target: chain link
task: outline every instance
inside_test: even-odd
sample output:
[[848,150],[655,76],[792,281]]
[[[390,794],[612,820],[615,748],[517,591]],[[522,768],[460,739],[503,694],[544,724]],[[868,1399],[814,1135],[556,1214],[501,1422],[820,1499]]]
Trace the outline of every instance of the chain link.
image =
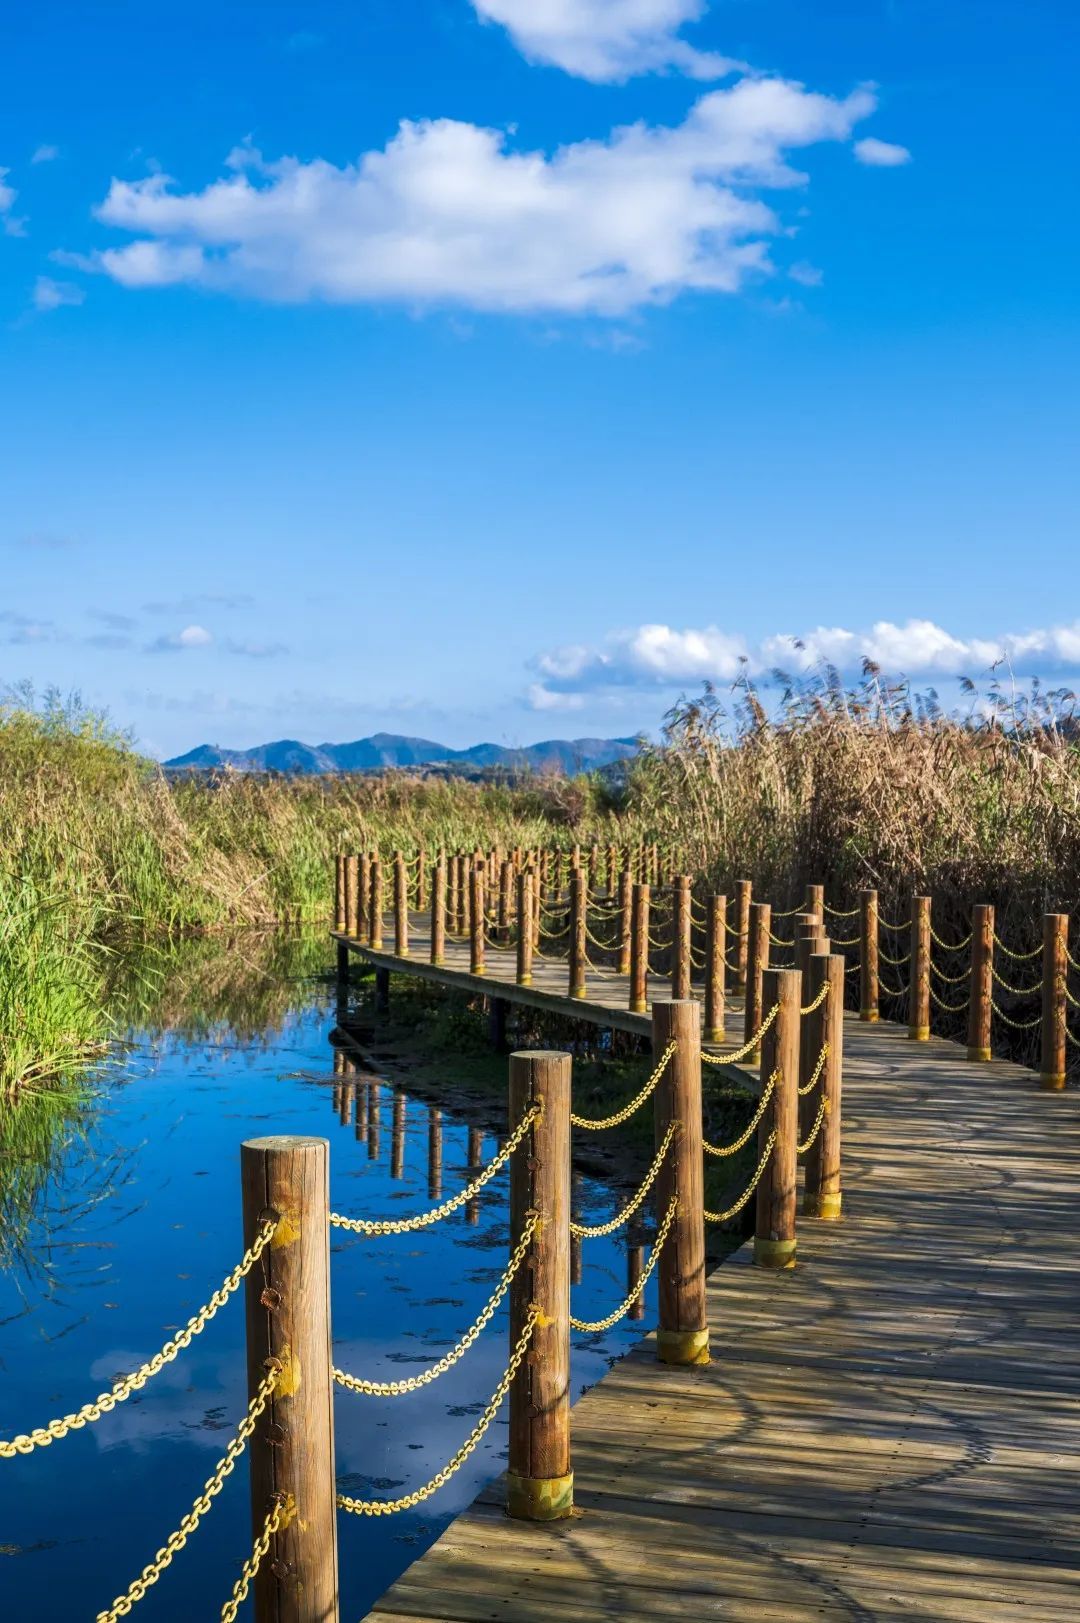
[[1009,948],[995,933],[993,939],[996,946],[1010,959],[1018,962],[1029,961],[1041,955],[1044,949],[1041,944],[1031,951],[1023,953],[1018,953]]
[[596,1120],[581,1117],[571,1113],[570,1120],[572,1125],[585,1130],[605,1130],[620,1125],[629,1119],[643,1103],[647,1100],[661,1080],[672,1057],[677,1049],[677,1042],[673,1039],[668,1044],[661,1058],[644,1087],[622,1110],[609,1117]]
[[931,924],[929,932],[933,941],[943,950],[957,952],[964,950],[971,942],[973,938],[973,931],[969,933],[963,940],[957,943],[949,943],[939,936]]
[[944,984],[954,985],[968,982],[970,970],[964,970],[960,975],[954,976],[948,975],[930,958],[930,968]]
[[285,1515],[286,1497],[280,1494],[267,1516],[261,1533],[254,1543],[252,1554],[244,1563],[241,1575],[234,1586],[230,1600],[222,1607],[221,1623],[234,1623],[240,1607],[246,1598],[250,1587],[268,1551],[271,1540],[280,1529]]
[[912,955],[910,951],[901,958],[895,958],[886,953],[879,946],[879,951],[878,955],[880,960],[893,967],[897,967],[901,968],[910,961]]
[[457,1363],[472,1346],[489,1323],[522,1263],[540,1224],[539,1216],[532,1214],[493,1294],[476,1320],[450,1352],[423,1373],[401,1380],[383,1382],[357,1377],[332,1366],[332,1376],[337,1384],[352,1392],[375,1397],[396,1397],[414,1392],[433,1382]]
[[964,999],[961,1003],[953,1005],[943,1001],[930,985],[929,990],[930,996],[935,1005],[944,1012],[957,1013],[967,1009],[970,1003],[970,997]]
[[236,1290],[268,1245],[275,1231],[276,1222],[265,1225],[234,1270],[226,1277],[222,1285],[181,1331],[135,1372],[118,1380],[109,1392],[101,1394],[76,1412],[50,1421],[44,1426],[0,1443],[0,1458],[10,1458],[31,1453],[35,1447],[44,1447],[89,1424],[99,1420],[155,1376],[199,1335]]
[[830,987],[827,981],[819,990],[815,998],[807,1005],[800,1008],[800,1015],[805,1016],[817,1010],[825,1001],[829,995]]
[[1043,987],[1042,980],[1026,988],[1013,986],[998,973],[995,967],[991,964],[991,971],[994,981],[1006,991],[1015,996],[1026,997],[1041,994]]
[[824,906],[826,912],[837,918],[852,918],[857,916],[861,910],[857,907],[849,910],[840,910],[832,907],[825,903]]
[[654,1242],[648,1263],[631,1292],[615,1311],[602,1320],[594,1321],[585,1321],[570,1317],[570,1325],[575,1330],[591,1334],[601,1333],[612,1327],[622,1319],[633,1304],[641,1297],[658,1260],[677,1211],[678,1202],[677,1197],[673,1197]]
[[370,1220],[349,1218],[334,1212],[329,1213],[329,1224],[362,1235],[375,1235],[402,1234],[433,1225],[473,1199],[509,1160],[522,1142],[532,1125],[542,1115],[542,1107],[538,1104],[533,1106],[511,1134],[503,1148],[471,1184],[439,1206],[414,1217],[395,1220]]
[[911,919],[897,923],[891,922],[878,913],[878,923],[888,931],[895,933],[900,933],[910,929]]
[[707,1209],[702,1213],[707,1222],[723,1222],[738,1214],[749,1201],[762,1177],[776,1142],[776,1133],[774,1129],[770,1135],[751,1182],[732,1206],[721,1212],[712,1212]]
[[827,1040],[822,1045],[814,1070],[806,1085],[798,1087],[798,1093],[800,1097],[808,1096],[815,1088],[822,1074],[829,1051],[829,1044]]
[[281,1373],[281,1363],[275,1359],[248,1406],[247,1411],[225,1453],[190,1510],[154,1557],[123,1595],[116,1598],[110,1607],[98,1613],[96,1623],[116,1623],[117,1619],[127,1616],[171,1563],[175,1554],[182,1550],[212,1505],[243,1451],[268,1403]]
[[702,1051],[701,1058],[704,1063],[714,1065],[722,1065],[740,1062],[758,1049],[764,1036],[771,1027],[779,1012],[779,1002],[773,1006],[752,1038],[739,1049],[728,1054],[712,1055]]
[[780,1075],[779,1071],[774,1071],[764,1089],[756,1111],[744,1132],[733,1142],[725,1146],[715,1146],[704,1140],[702,1146],[704,1152],[716,1158],[725,1158],[736,1153],[748,1143],[762,1120]]
[[995,1000],[991,999],[991,1007],[995,1015],[1007,1026],[1017,1030],[1029,1030],[1041,1024],[1041,1014],[1030,1020],[1024,1021],[1016,1021],[1000,1009]]
[[796,1149],[797,1154],[804,1154],[813,1146],[829,1108],[828,1096],[823,1092],[820,1102],[816,1120],[814,1126],[806,1140],[797,1144]]
[[851,938],[839,938],[831,937],[833,946],[846,947],[850,947],[859,945],[861,940],[861,934]]
[[793,948],[795,944],[794,937],[790,940],[776,936],[771,930],[768,933],[768,939],[773,944],[785,948]]
[[576,1224],[572,1220],[569,1226],[571,1234],[581,1239],[608,1236],[624,1225],[640,1207],[654,1182],[678,1128],[678,1122],[673,1120],[669,1126],[652,1164],[641,1186],[632,1199],[615,1218],[604,1224],[593,1226]]
[[338,1507],[353,1514],[378,1517],[416,1508],[444,1486],[471,1455],[488,1429],[504,1399],[524,1357],[541,1312],[534,1304],[512,1354],[508,1366],[474,1430],[448,1463],[436,1475],[420,1488],[393,1500],[366,1501],[339,1494],[336,1501]]

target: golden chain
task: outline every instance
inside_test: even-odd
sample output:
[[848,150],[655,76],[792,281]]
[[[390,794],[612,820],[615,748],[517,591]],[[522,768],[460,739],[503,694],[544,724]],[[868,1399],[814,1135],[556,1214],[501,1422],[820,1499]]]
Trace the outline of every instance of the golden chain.
[[135,1372],[118,1380],[109,1392],[101,1394],[76,1412],[50,1421],[45,1426],[0,1443],[0,1458],[10,1458],[31,1453],[35,1447],[43,1447],[90,1423],[96,1422],[126,1399],[177,1357],[207,1325],[225,1304],[260,1257],[273,1236],[277,1224],[267,1223],[237,1266],[199,1312],[190,1318],[186,1326],[158,1352]]
[[970,1002],[970,997],[965,999],[961,1003],[954,1005],[946,1004],[937,994],[931,985],[929,988],[930,997],[937,1007],[946,1012],[954,1013],[962,1011],[968,1007]]
[[770,913],[773,919],[779,919],[791,917],[798,913],[809,911],[800,904],[792,908],[784,911],[774,910]]
[[1019,988],[1012,985],[999,975],[995,967],[991,966],[992,978],[1005,990],[1015,996],[1031,996],[1041,993],[1043,986],[1042,980],[1027,988]]
[[838,918],[849,918],[857,916],[861,910],[857,907],[850,910],[841,910],[833,908],[826,903],[824,906],[826,912]]
[[1069,963],[1074,970],[1080,970],[1080,961],[1073,958],[1066,943],[1066,957]]
[[712,1212],[706,1209],[703,1214],[706,1221],[713,1222],[723,1222],[738,1214],[748,1202],[758,1185],[770,1158],[776,1141],[775,1129],[770,1135],[751,1182],[734,1204],[723,1212]]
[[832,945],[840,947],[850,947],[859,945],[861,941],[861,934],[851,938],[839,938],[831,937]]
[[450,1352],[423,1373],[406,1379],[383,1382],[363,1379],[332,1366],[332,1375],[336,1383],[352,1392],[374,1397],[394,1397],[414,1392],[429,1384],[446,1372],[469,1350],[489,1323],[522,1263],[540,1223],[539,1217],[534,1213],[529,1220],[494,1293],[474,1323]]
[[621,941],[617,939],[610,942],[604,941],[594,935],[586,923],[585,930],[585,934],[588,941],[598,948],[605,951],[611,952],[619,949],[622,945]]
[[98,1613],[96,1623],[116,1623],[117,1619],[127,1616],[161,1575],[197,1528],[230,1474],[266,1407],[281,1372],[281,1364],[275,1359],[248,1406],[247,1411],[225,1453],[190,1510],[182,1519],[179,1526],[122,1596],[116,1598],[110,1607]]
[[963,940],[957,943],[948,943],[939,936],[931,924],[929,932],[933,941],[944,950],[954,952],[961,951],[972,942],[973,932],[969,933]]
[[1033,1028],[1041,1023],[1041,1014],[1030,1020],[1024,1021],[1016,1021],[1002,1011],[995,1001],[991,997],[991,1007],[995,1015],[1005,1024],[1015,1030],[1027,1030]]
[[1074,1036],[1066,1024],[1065,1029],[1065,1035],[1068,1042],[1075,1047],[1080,1048],[1080,1041]]
[[820,1079],[829,1051],[829,1044],[827,1040],[822,1045],[813,1073],[806,1084],[798,1088],[798,1093],[800,1097],[806,1096],[812,1092]]
[[1029,961],[1041,955],[1044,949],[1041,944],[1031,951],[1024,953],[1018,953],[1010,949],[995,933],[993,937],[994,944],[1009,958],[1015,961]]
[[823,1092],[819,1106],[817,1117],[812,1131],[806,1140],[797,1144],[796,1149],[797,1154],[804,1154],[813,1146],[829,1108],[828,1096]]
[[903,986],[897,989],[892,988],[882,981],[879,980],[879,991],[888,997],[897,998],[903,997],[909,990],[909,986]]
[[901,958],[895,958],[885,953],[879,946],[878,955],[881,960],[893,967],[902,967],[910,961],[912,955],[910,951]]
[[384,1235],[410,1232],[433,1225],[475,1197],[479,1192],[509,1160],[521,1143],[535,1120],[542,1114],[542,1106],[534,1105],[514,1130],[502,1149],[472,1183],[439,1206],[414,1217],[396,1220],[370,1220],[349,1218],[333,1212],[329,1214],[329,1224],[363,1235]]
[[623,1110],[609,1117],[596,1120],[581,1117],[571,1113],[570,1120],[572,1125],[585,1130],[604,1130],[620,1125],[631,1117],[648,1098],[657,1086],[677,1048],[677,1042],[673,1039],[668,1044],[661,1058],[644,1087]]
[[966,969],[959,976],[949,976],[930,958],[930,968],[938,977],[943,982],[950,985],[959,984],[968,981],[970,972]]
[[530,1310],[526,1323],[505,1372],[474,1430],[448,1463],[423,1486],[397,1499],[366,1501],[339,1494],[336,1500],[338,1508],[360,1515],[377,1517],[415,1508],[444,1486],[474,1451],[492,1422],[525,1355],[536,1324],[540,1316],[539,1309],[534,1305]]
[[778,1002],[772,1008],[752,1038],[739,1049],[729,1054],[713,1055],[702,1051],[701,1058],[706,1064],[719,1065],[736,1063],[746,1058],[760,1047],[761,1041],[777,1017],[779,1010]]
[[673,1120],[669,1126],[652,1164],[641,1186],[632,1199],[615,1218],[605,1224],[593,1226],[576,1224],[572,1220],[569,1226],[571,1234],[581,1239],[600,1237],[612,1234],[627,1222],[641,1206],[658,1173],[678,1127],[678,1122]]
[[792,948],[795,944],[794,937],[790,940],[777,936],[770,930],[768,933],[768,938],[771,943],[778,946],[786,948]]
[[641,1297],[658,1260],[677,1211],[678,1202],[677,1195],[671,1201],[653,1245],[649,1260],[633,1289],[616,1310],[605,1318],[597,1321],[583,1321],[570,1316],[570,1325],[575,1330],[592,1334],[601,1333],[612,1327],[624,1317],[630,1307]]
[[886,919],[879,913],[878,916],[878,922],[887,930],[895,933],[899,933],[910,929],[911,923],[911,919],[898,923],[893,923]]
[[1069,990],[1067,984],[1062,988],[1066,999],[1071,1006],[1075,1008],[1080,1008],[1080,1000],[1077,1000]]
[[800,1015],[805,1016],[817,1010],[825,1001],[831,989],[827,980],[811,1003],[805,1006],[800,1008]]
[[774,1071],[764,1089],[755,1113],[743,1134],[733,1142],[725,1146],[715,1146],[704,1140],[702,1146],[704,1152],[716,1158],[725,1158],[736,1153],[748,1143],[764,1115],[780,1075],[780,1071]]
[[241,1575],[234,1586],[230,1600],[222,1607],[221,1623],[234,1623],[240,1607],[246,1598],[250,1587],[268,1551],[271,1540],[280,1529],[285,1514],[286,1500],[284,1495],[278,1497],[266,1518],[262,1532],[254,1543],[252,1554],[244,1563]]

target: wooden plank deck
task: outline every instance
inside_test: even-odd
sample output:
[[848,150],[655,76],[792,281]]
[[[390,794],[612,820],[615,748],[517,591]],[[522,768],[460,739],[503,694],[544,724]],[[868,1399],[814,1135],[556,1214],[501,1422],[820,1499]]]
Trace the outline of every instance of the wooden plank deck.
[[913,1619],[976,1623],[1067,1623],[1080,1609],[1080,1244],[1076,1236],[1080,1166],[1078,1094],[1040,1093],[1032,1072],[1001,1062],[972,1066],[952,1043],[910,1044],[900,1027],[847,1025],[845,1073],[845,1218],[835,1225],[800,1220],[799,1267],[789,1274],[754,1269],[745,1246],[710,1277],[708,1292],[714,1362],[703,1370],[660,1367],[648,1337],[574,1407],[573,1426],[578,1518],[549,1526],[510,1522],[494,1483],[369,1612],[367,1623],[526,1623],[556,1615],[577,1620],[722,1619],[727,1623],[893,1623]]

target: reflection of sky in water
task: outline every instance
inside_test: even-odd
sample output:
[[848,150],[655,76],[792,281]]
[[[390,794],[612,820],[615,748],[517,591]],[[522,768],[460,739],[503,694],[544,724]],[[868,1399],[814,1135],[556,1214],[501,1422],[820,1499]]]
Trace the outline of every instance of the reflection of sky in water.
[[[238,1146],[245,1137],[272,1132],[319,1133],[331,1141],[331,1201],[356,1216],[405,1215],[429,1206],[430,1103],[399,1090],[401,1177],[395,1179],[395,1088],[370,1083],[373,1132],[358,1140],[356,1098],[343,1125],[335,1107],[330,1004],[298,995],[297,1009],[271,1043],[240,1044],[225,1030],[208,1041],[138,1040],[123,1064],[106,1072],[104,1097],[87,1145],[72,1145],[45,1194],[50,1221],[36,1226],[33,1270],[0,1278],[0,1435],[9,1436],[79,1406],[158,1348],[199,1307],[241,1255]],[[95,1426],[0,1467],[0,1612],[16,1620],[90,1619],[128,1585],[181,1519],[228,1441],[246,1403],[242,1297],[238,1294],[174,1364]],[[332,1232],[334,1360],[349,1371],[384,1379],[403,1378],[436,1361],[474,1320],[507,1263],[507,1174],[483,1190],[474,1224],[462,1210],[429,1231],[372,1241]],[[506,1307],[464,1359],[431,1387],[396,1400],[375,1400],[340,1391],[335,1404],[339,1486],[360,1497],[391,1497],[422,1484],[445,1463],[470,1431],[506,1366]],[[343,1516],[339,1525],[343,1618],[356,1619],[505,1462],[506,1406],[480,1448],[448,1486],[419,1510],[384,1521]],[[244,1458],[200,1528],[137,1610],[146,1623],[216,1617],[251,1547]],[[624,1237],[587,1242],[583,1276],[573,1293],[577,1316],[599,1318],[617,1304],[628,1287]],[[641,1332],[626,1322],[602,1337],[575,1337],[574,1392],[584,1391]],[[468,1177],[470,1128],[447,1109],[441,1112],[442,1196],[452,1194]],[[576,1204],[594,1222],[623,1198],[588,1179],[575,1178]],[[505,1117],[493,1101],[481,1147],[484,1163],[495,1153]]]

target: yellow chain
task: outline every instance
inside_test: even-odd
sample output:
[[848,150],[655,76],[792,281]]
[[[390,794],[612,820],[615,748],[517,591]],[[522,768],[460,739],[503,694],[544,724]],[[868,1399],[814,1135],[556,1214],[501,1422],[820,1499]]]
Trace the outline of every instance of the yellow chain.
[[968,1007],[970,1002],[970,997],[965,999],[960,1003],[955,1005],[946,1004],[937,994],[931,985],[929,988],[930,997],[937,1007],[946,1012],[954,1013],[962,1011]]
[[1067,984],[1063,988],[1066,999],[1071,1006],[1075,1008],[1080,1008],[1080,1000],[1077,1000],[1069,990]]
[[366,1501],[339,1494],[336,1500],[337,1507],[354,1514],[377,1517],[415,1508],[444,1486],[473,1452],[492,1422],[524,1357],[540,1314],[535,1304],[530,1313],[506,1370],[476,1427],[448,1464],[423,1486],[397,1499]]
[[773,919],[781,919],[791,917],[798,913],[810,911],[800,904],[792,908],[784,911],[774,910],[770,913]]
[[271,1540],[280,1529],[285,1515],[286,1499],[280,1495],[266,1518],[262,1532],[255,1541],[251,1557],[244,1562],[241,1575],[234,1586],[230,1600],[222,1607],[221,1623],[234,1623],[240,1607],[246,1598],[250,1587],[268,1551]]
[[807,1139],[796,1146],[797,1154],[804,1154],[811,1148],[817,1137],[829,1107],[828,1096],[823,1092],[819,1106],[817,1117],[813,1128]]
[[47,1425],[0,1443],[0,1458],[10,1458],[31,1453],[35,1447],[43,1447],[90,1423],[96,1422],[135,1392],[186,1349],[225,1304],[260,1257],[272,1238],[276,1224],[268,1223],[261,1231],[238,1265],[209,1300],[176,1336],[165,1344],[160,1351],[133,1373],[119,1379],[109,1391],[100,1395],[74,1413],[49,1421]]
[[780,1011],[778,1002],[772,1008],[753,1037],[739,1049],[728,1054],[712,1055],[703,1051],[701,1055],[702,1061],[707,1064],[718,1065],[736,1063],[746,1058],[760,1047],[761,1040],[770,1028]]
[[1080,970],[1080,961],[1073,958],[1066,944],[1066,957],[1069,963],[1074,970]]
[[895,933],[899,933],[910,929],[911,923],[911,919],[898,923],[892,923],[879,914],[878,919],[879,923],[887,930]]
[[892,957],[886,953],[879,947],[878,955],[880,960],[888,964],[893,967],[902,967],[910,961],[912,955],[910,951],[901,958],[896,958]]
[[1020,988],[1012,985],[999,975],[995,967],[991,966],[992,978],[1005,990],[1014,996],[1032,996],[1041,993],[1043,988],[1042,980],[1027,988]]
[[774,1071],[764,1089],[757,1108],[749,1124],[740,1137],[726,1146],[715,1146],[704,1140],[702,1146],[704,1152],[716,1158],[725,1158],[736,1153],[748,1143],[764,1115],[780,1075],[780,1071]]
[[861,934],[851,938],[839,938],[831,937],[832,946],[845,947],[850,947],[859,945],[861,940]]
[[828,996],[830,989],[829,983],[826,981],[812,1002],[805,1006],[800,1008],[800,1015],[805,1016],[817,1010],[825,1001]]
[[841,910],[833,908],[826,903],[824,906],[827,913],[839,918],[849,918],[857,916],[861,910],[857,907],[850,910]]
[[957,943],[948,943],[939,936],[931,924],[929,932],[933,941],[944,950],[954,952],[962,951],[972,942],[973,931],[969,933],[963,940]]
[[1016,1021],[1002,1011],[995,1001],[991,998],[991,1007],[995,1015],[1007,1026],[1017,1030],[1027,1030],[1033,1028],[1041,1023],[1041,1014],[1030,1020],[1024,1021]]
[[930,963],[930,968],[944,984],[954,985],[969,981],[970,970],[964,970],[960,975],[954,976],[947,975],[931,958]]
[[819,1054],[813,1073],[806,1084],[798,1088],[798,1093],[800,1097],[806,1096],[811,1093],[820,1079],[829,1051],[829,1042],[825,1041]]
[[618,940],[608,942],[604,941],[594,935],[586,923],[585,932],[587,940],[600,949],[609,952],[618,950],[622,943]]
[[671,1040],[661,1058],[643,1089],[637,1094],[623,1110],[609,1117],[597,1120],[580,1117],[572,1113],[570,1119],[573,1126],[588,1130],[604,1130],[620,1125],[630,1118],[647,1099],[656,1088],[677,1048],[676,1040]]
[[756,1189],[771,1156],[776,1140],[776,1132],[772,1131],[751,1182],[734,1204],[722,1212],[712,1212],[706,1209],[703,1214],[706,1221],[713,1222],[723,1222],[738,1214],[748,1202]]
[[678,1127],[677,1121],[672,1121],[641,1186],[632,1199],[615,1218],[605,1224],[593,1226],[577,1224],[571,1221],[569,1226],[571,1234],[579,1238],[589,1238],[602,1237],[613,1233],[627,1222],[641,1206],[658,1173]]
[[433,1366],[421,1374],[401,1380],[382,1382],[360,1378],[332,1366],[332,1375],[337,1384],[353,1392],[376,1397],[394,1397],[414,1392],[429,1384],[446,1372],[469,1350],[489,1323],[522,1263],[539,1225],[539,1218],[534,1214],[529,1220],[494,1293],[472,1326],[465,1333],[453,1349]]
[[794,938],[788,940],[777,936],[770,931],[768,933],[768,939],[772,944],[786,948],[792,948],[795,944]]
[[572,1328],[578,1331],[594,1334],[603,1332],[612,1327],[624,1317],[630,1307],[641,1297],[658,1260],[677,1210],[678,1200],[675,1196],[670,1203],[652,1248],[649,1261],[631,1292],[615,1311],[602,1320],[594,1321],[583,1321],[571,1316],[569,1321]]
[[1029,961],[1041,955],[1044,949],[1041,944],[1031,951],[1024,953],[1018,953],[1010,949],[995,933],[993,937],[994,943],[1009,958],[1015,961]]
[[233,1469],[267,1404],[281,1372],[281,1365],[273,1359],[273,1366],[264,1377],[225,1453],[190,1510],[154,1557],[123,1595],[116,1598],[110,1607],[98,1613],[96,1623],[116,1623],[117,1619],[127,1616],[161,1575],[197,1528]]
[[472,1183],[437,1207],[411,1218],[392,1220],[370,1220],[349,1218],[334,1212],[329,1213],[329,1224],[361,1235],[384,1235],[410,1232],[433,1225],[473,1199],[508,1161],[520,1145],[533,1123],[542,1113],[540,1105],[534,1105],[518,1125],[502,1149]]

